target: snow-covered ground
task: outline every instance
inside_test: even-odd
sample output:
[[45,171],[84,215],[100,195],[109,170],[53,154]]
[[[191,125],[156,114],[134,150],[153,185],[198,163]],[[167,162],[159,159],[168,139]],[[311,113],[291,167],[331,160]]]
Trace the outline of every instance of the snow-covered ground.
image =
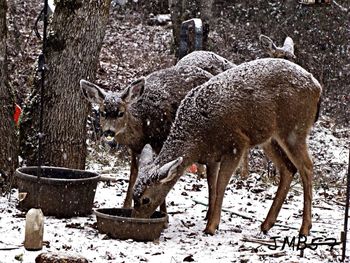
[[[239,177],[233,176],[226,193],[220,228],[214,236],[208,236],[204,234],[206,207],[198,202],[207,203],[207,188],[205,179],[198,179],[196,175],[187,174],[182,177],[168,196],[169,227],[164,230],[159,240],[152,242],[141,242],[113,240],[98,232],[95,227],[95,216],[66,219],[58,219],[51,217],[45,217],[44,239],[47,244],[42,251],[34,252],[27,251],[22,247],[25,221],[21,212],[16,209],[17,199],[17,191],[13,191],[9,201],[7,196],[0,199],[0,263],[21,262],[34,262],[37,255],[46,251],[59,251],[71,254],[79,254],[93,262],[164,262],[169,263],[186,262],[335,262],[340,259],[341,245],[336,245],[332,251],[329,246],[319,246],[314,250],[308,249],[304,250],[304,257],[300,257],[300,251],[287,246],[281,250],[282,242],[286,238],[298,237],[298,229],[301,224],[303,199],[299,176],[296,177],[278,219],[279,226],[274,226],[266,236],[260,232],[260,223],[266,216],[277,188],[271,178],[251,167],[251,176],[244,182]],[[345,178],[347,169],[349,147],[348,142],[349,130],[336,131],[324,120],[315,126],[310,139],[310,150],[314,158],[315,168],[315,181],[313,205],[313,229],[306,242],[310,243],[312,238],[321,238],[323,242],[327,238],[340,239],[340,233],[343,229],[345,192],[346,188]],[[113,183],[100,182],[95,196],[95,207],[121,207],[127,186],[128,165],[118,166],[114,157],[104,153],[104,158],[110,158],[103,165],[97,161],[90,161],[88,168],[98,170],[104,173],[113,173],[119,180]],[[273,245],[275,236],[280,236],[278,244],[279,248],[274,250],[265,243]],[[248,220],[229,211],[247,215],[253,218]],[[350,245],[347,254],[350,255]],[[9,250],[4,248],[17,248]]]

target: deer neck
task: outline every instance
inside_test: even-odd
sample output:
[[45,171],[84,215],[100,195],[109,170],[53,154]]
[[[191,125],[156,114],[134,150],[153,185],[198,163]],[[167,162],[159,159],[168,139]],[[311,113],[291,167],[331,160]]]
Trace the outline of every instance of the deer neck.
[[137,117],[133,117],[130,113],[128,117],[129,119],[130,120],[126,122],[124,126],[116,136],[116,138],[118,142],[127,146],[131,148],[132,150],[137,151],[141,150],[143,146],[142,144],[144,137],[142,125],[142,122]]
[[170,143],[166,142],[164,145],[155,161],[155,164],[161,166],[180,157],[184,158],[183,159],[183,162],[181,166],[184,170],[190,165],[194,162],[198,161],[197,158],[196,149],[192,143],[185,142],[180,140],[176,141],[171,141]]

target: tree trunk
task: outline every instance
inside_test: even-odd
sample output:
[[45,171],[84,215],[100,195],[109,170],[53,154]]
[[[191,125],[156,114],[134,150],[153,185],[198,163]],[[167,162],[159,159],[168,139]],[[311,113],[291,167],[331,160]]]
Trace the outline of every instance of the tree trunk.
[[13,120],[14,108],[14,94],[8,83],[7,60],[7,42],[6,44],[7,36],[6,16],[7,6],[6,0],[0,0],[0,177],[5,177],[5,182],[9,182],[9,181],[13,174],[17,165],[17,141],[15,131],[15,125]]
[[171,17],[173,30],[174,50],[178,56],[178,50],[180,42],[180,31],[182,22],[192,18],[201,18],[203,25],[204,29],[203,44],[204,50],[207,46],[207,35],[209,32],[209,24],[211,23],[212,15],[212,7],[215,0],[192,0],[188,1],[184,0],[169,0],[169,6]]
[[176,55],[177,55],[180,42],[180,32],[181,24],[183,21],[183,17],[182,19],[183,13],[183,1],[181,0],[169,0],[169,6],[171,17],[172,22],[173,38],[173,42],[174,48]]
[[[61,0],[56,2],[56,8],[53,17],[47,44],[46,61],[47,69],[43,100],[43,130],[44,136],[42,142],[43,163],[47,165],[80,169],[85,169],[86,151],[86,124],[89,107],[80,90],[79,81],[83,78],[93,81],[99,60],[99,56],[109,16],[110,0]],[[30,142],[36,141],[33,128],[38,126],[38,100],[35,94],[25,114],[21,129],[23,149],[22,153],[28,165],[37,165],[37,159],[36,148],[32,146]],[[37,94],[40,87],[40,82],[35,88]]]

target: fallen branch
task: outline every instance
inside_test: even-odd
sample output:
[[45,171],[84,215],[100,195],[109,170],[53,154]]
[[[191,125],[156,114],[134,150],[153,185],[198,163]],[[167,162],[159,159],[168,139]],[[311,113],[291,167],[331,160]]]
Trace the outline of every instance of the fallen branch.
[[[222,211],[227,212],[231,214],[232,214],[236,215],[245,219],[254,220],[256,220],[261,221],[253,217],[247,215],[232,211],[228,210],[229,209],[222,208]],[[200,204],[205,206],[209,206],[208,205],[200,201],[192,199],[196,204]]]
[[241,257],[247,257],[247,256],[249,257],[255,255],[259,256],[260,257],[281,257],[286,255],[286,252],[284,251],[280,251],[276,252],[269,252],[253,253],[247,253],[245,254],[239,253],[240,258]]
[[118,178],[110,176],[105,175],[101,175],[100,179],[99,180],[99,181],[106,182],[118,182],[125,181],[125,179]]
[[[276,241],[272,240],[268,241],[270,240],[256,239],[247,237],[243,237],[242,240],[244,242],[256,243],[257,244],[264,245],[269,246],[267,245],[275,244]],[[280,243],[281,243],[283,242],[277,241]]]
[[8,244],[4,242],[0,241],[0,243],[6,246],[6,245],[9,247],[0,247],[0,251],[5,251],[18,249],[19,248],[23,246],[21,245],[16,245]]
[[327,210],[334,210],[332,208],[318,205],[313,205],[314,208],[317,208]]
[[347,205],[345,203],[335,200],[331,200],[336,204],[342,206],[346,207],[345,206]]
[[340,202],[335,200],[326,200],[322,199],[323,202],[329,205],[337,204],[338,205],[345,207],[345,203]]
[[19,247],[12,247],[0,248],[0,251],[6,251],[19,249],[21,246],[17,246]]
[[[253,217],[247,215],[232,211],[228,209],[224,208],[222,208],[222,211],[230,213],[232,216],[232,214],[243,218],[246,219],[260,222],[261,224],[263,221]],[[282,227],[282,228],[295,230],[299,230],[299,228],[291,226],[283,225],[284,224],[275,223],[274,226]],[[200,201],[193,199],[191,200],[197,204],[200,204],[204,206],[208,206],[208,205]],[[324,233],[325,233],[325,231],[311,230],[311,232]]]

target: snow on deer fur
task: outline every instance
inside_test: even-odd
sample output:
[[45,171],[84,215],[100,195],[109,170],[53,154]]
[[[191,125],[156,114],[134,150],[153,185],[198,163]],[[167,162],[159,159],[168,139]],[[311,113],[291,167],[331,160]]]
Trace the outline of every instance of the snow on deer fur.
[[[208,51],[193,51],[178,61],[177,65],[180,66],[189,65],[198,67],[209,72],[214,75],[216,75],[236,66],[237,65],[220,56],[212,52]],[[241,162],[241,166],[240,175],[243,179],[247,178],[249,174],[248,152],[243,155]]]
[[235,64],[220,56],[212,52],[208,51],[193,51],[187,55],[177,62],[177,65],[180,66],[188,65],[189,66],[195,66],[207,71],[214,75],[216,75],[236,66]]
[[[139,175],[134,188],[134,217],[149,217],[164,199],[167,194],[188,166],[194,162],[206,163],[208,168],[207,175],[209,186],[209,209],[207,213],[208,220],[205,232],[213,235],[219,224],[222,204],[225,189],[244,152],[251,147],[261,144],[265,152],[275,164],[281,175],[280,186],[266,219],[261,226],[263,232],[267,232],[275,222],[289,188],[294,172],[288,167],[288,162],[292,161],[293,165],[300,171],[304,190],[304,201],[303,220],[300,233],[304,235],[308,234],[311,226],[312,172],[313,166],[307,150],[306,138],[316,118],[321,91],[321,87],[317,80],[308,72],[299,66],[287,60],[270,58],[256,60],[242,64],[212,78],[204,84],[192,90],[181,103],[169,135],[156,159],[148,153],[147,165],[140,168]],[[288,158],[282,158],[283,152],[287,154]]]
[[180,102],[190,90],[210,79],[213,75],[197,67],[185,66],[176,66],[157,71],[144,78],[139,79],[130,84],[122,93],[112,92],[107,92],[95,85],[85,80],[81,80],[81,86],[86,97],[92,102],[100,104],[102,130],[106,136],[113,137],[119,143],[127,146],[132,150],[131,170],[128,190],[124,205],[126,207],[131,207],[132,199],[132,188],[136,179],[138,170],[137,163],[137,158],[145,144],[149,143],[158,154],[169,132]]

